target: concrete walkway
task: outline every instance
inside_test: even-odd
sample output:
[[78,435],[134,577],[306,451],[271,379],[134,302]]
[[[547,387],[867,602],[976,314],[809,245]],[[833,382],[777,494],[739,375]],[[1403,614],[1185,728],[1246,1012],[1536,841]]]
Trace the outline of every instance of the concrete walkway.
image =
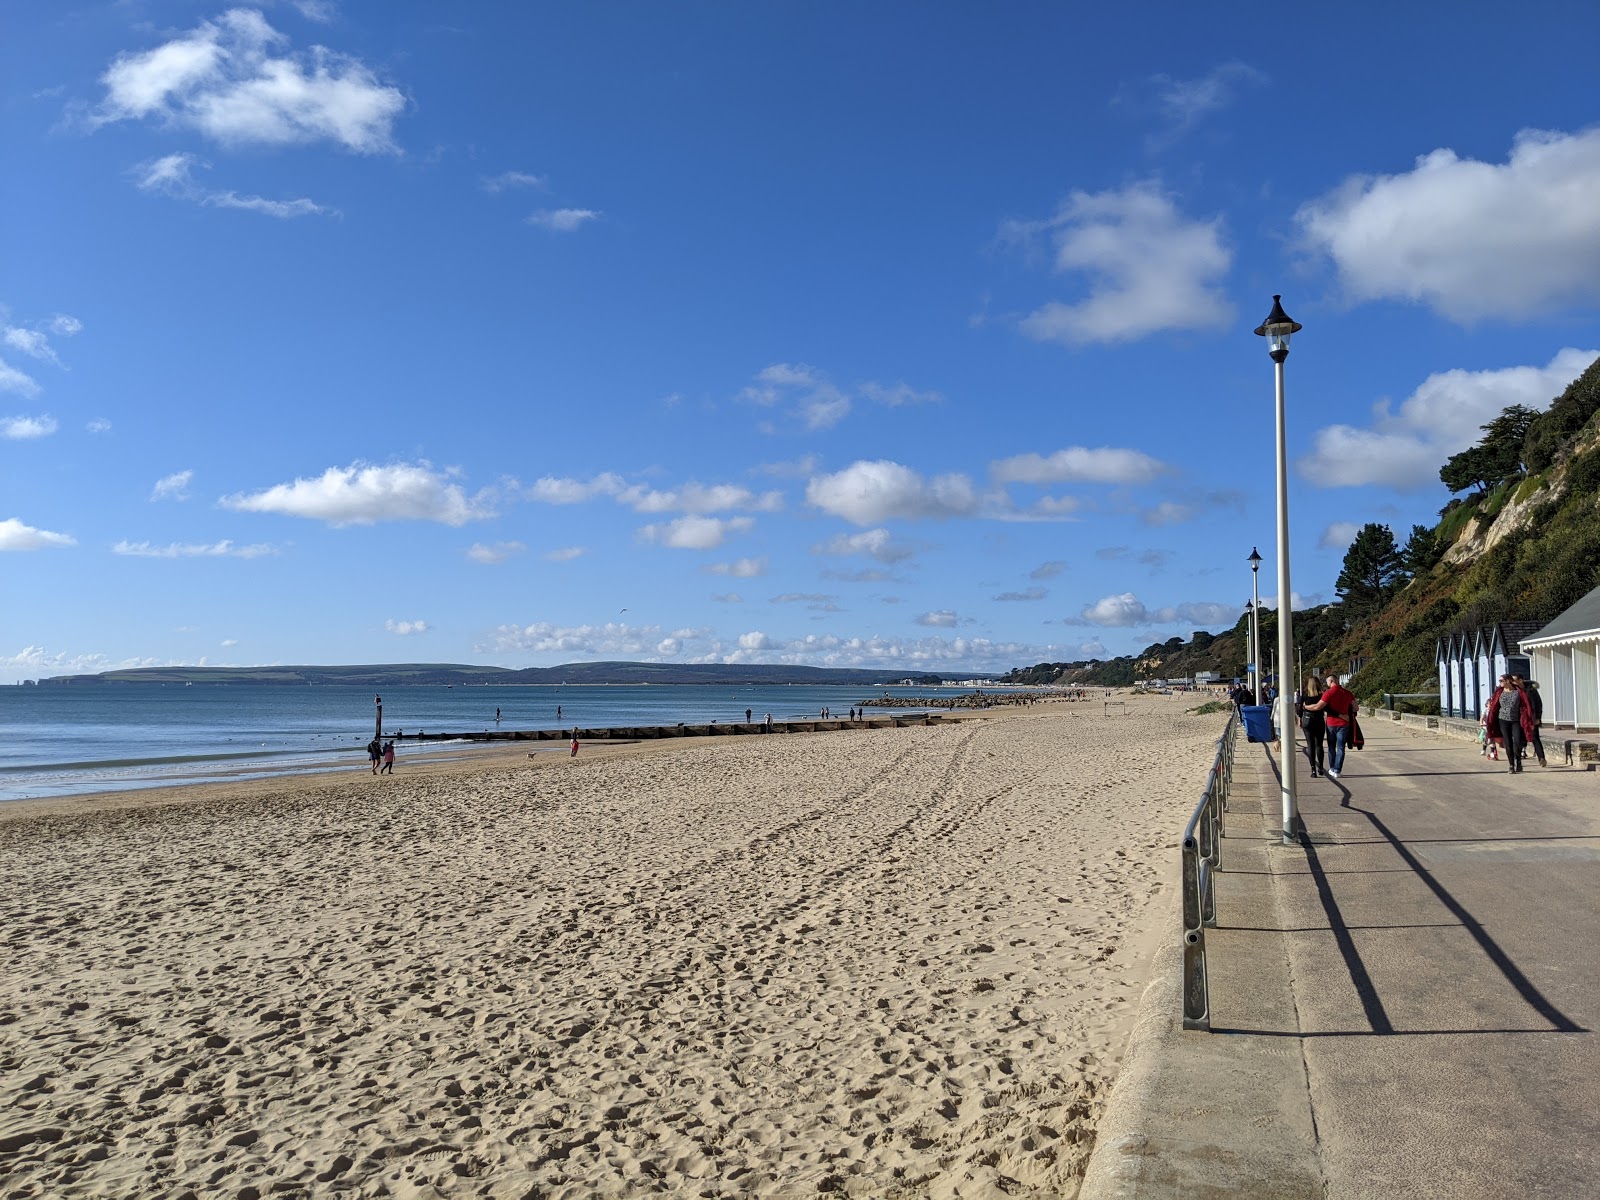
[[1595,1197],[1600,1189],[1600,775],[1559,765],[1514,775],[1463,743],[1373,717],[1362,722],[1368,748],[1348,753],[1341,780],[1309,779],[1302,760],[1296,778],[1306,835],[1302,845],[1280,845],[1278,764],[1264,747],[1240,744],[1217,891],[1217,927],[1207,934],[1213,1032],[1184,1032],[1179,1015],[1181,957],[1175,940],[1162,951],[1084,1183],[1082,1197]]

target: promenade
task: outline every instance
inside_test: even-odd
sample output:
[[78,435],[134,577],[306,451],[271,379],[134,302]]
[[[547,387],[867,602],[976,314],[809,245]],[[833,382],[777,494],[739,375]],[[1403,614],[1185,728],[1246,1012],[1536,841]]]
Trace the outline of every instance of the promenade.
[[1161,951],[1080,1195],[1087,1200],[1115,1197],[1591,1197],[1600,1192],[1600,775],[1559,765],[1513,775],[1469,744],[1378,717],[1364,721],[1367,749],[1349,752],[1339,781],[1296,775],[1306,838],[1298,846],[1280,844],[1278,762],[1269,749],[1240,743],[1217,887],[1217,926],[1207,931],[1213,1032],[1181,1030],[1178,932]]

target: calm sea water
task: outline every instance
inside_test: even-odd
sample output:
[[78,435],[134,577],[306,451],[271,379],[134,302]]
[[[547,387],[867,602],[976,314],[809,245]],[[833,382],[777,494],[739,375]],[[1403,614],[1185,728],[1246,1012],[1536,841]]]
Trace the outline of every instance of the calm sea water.
[[[0,801],[206,781],[247,775],[302,773],[342,765],[365,767],[365,746],[374,732],[374,693],[367,688],[343,686],[131,684],[83,687],[0,687]],[[643,686],[562,685],[495,687],[401,687],[383,692],[385,731],[461,732],[743,721],[746,708],[759,720],[768,712],[778,721],[814,718],[824,706],[838,713],[880,694],[922,696],[958,694],[969,689],[806,686],[647,685]],[[460,743],[399,744],[401,757],[460,748]]]

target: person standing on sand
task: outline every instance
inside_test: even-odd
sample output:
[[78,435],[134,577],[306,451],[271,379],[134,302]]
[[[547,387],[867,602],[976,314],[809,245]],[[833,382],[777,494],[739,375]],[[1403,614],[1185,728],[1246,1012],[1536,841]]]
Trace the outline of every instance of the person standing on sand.
[[1354,695],[1341,686],[1336,675],[1331,674],[1326,677],[1326,689],[1317,701],[1306,705],[1306,710],[1320,713],[1323,717],[1326,729],[1328,766],[1325,774],[1328,779],[1338,780],[1342,771],[1351,718],[1356,702]]
[[380,773],[392,774],[395,760],[395,751],[394,742],[391,740],[384,743],[382,750],[382,767]]
[[371,773],[375,775],[379,774],[379,767],[382,751],[382,744],[376,736],[367,746]]
[[574,729],[570,744],[570,753],[569,757],[575,757],[578,755],[580,742],[579,741],[577,729]]
[[1295,695],[1295,711],[1305,737],[1307,757],[1310,763],[1310,774],[1313,779],[1324,771],[1324,749],[1326,734],[1324,713],[1308,709],[1308,701],[1320,695],[1321,690],[1314,674],[1304,679],[1303,690]]
[[746,722],[747,724],[751,723],[753,714],[752,709],[746,708]]

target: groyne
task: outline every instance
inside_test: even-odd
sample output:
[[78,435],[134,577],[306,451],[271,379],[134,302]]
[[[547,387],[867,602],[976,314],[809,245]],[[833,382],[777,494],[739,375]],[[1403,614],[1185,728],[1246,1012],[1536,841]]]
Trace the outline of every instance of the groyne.
[[469,741],[484,742],[567,741],[575,737],[584,742],[651,740],[684,737],[728,736],[826,732],[856,729],[895,728],[938,723],[941,719],[939,712],[914,715],[866,717],[854,721],[843,719],[757,722],[722,722],[649,726],[571,727],[559,729],[416,732],[386,731],[382,737],[402,742]]

